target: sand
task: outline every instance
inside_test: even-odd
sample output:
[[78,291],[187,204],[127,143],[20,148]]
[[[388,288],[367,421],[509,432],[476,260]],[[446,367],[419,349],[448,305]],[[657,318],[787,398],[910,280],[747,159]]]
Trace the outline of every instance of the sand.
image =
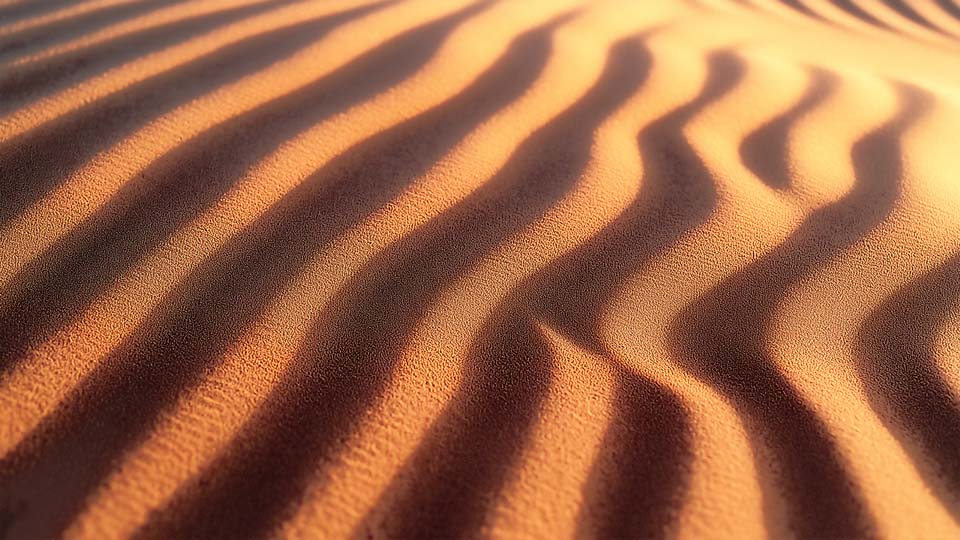
[[512,538],[950,538],[960,536],[960,9],[955,0],[439,1],[431,0],[3,0],[0,4],[0,539]]

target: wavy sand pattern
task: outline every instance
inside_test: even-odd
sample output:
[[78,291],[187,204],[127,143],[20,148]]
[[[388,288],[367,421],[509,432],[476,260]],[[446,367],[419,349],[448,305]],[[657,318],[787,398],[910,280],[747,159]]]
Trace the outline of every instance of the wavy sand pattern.
[[0,4],[0,539],[139,539],[208,538],[948,538],[960,536],[960,65],[960,5],[954,0],[541,0],[528,2],[453,0],[3,0]]

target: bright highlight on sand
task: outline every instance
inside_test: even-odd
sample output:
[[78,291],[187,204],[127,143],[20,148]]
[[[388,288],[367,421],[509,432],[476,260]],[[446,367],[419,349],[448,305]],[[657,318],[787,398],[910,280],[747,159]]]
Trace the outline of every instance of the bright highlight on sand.
[[0,539],[519,538],[960,538],[960,5],[954,0],[498,0],[0,0]]

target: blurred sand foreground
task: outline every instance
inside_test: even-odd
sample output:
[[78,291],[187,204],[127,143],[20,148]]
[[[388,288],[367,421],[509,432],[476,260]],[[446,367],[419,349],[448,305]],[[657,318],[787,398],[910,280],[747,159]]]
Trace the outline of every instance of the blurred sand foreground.
[[960,8],[955,0],[445,1],[293,0],[0,0],[0,539],[508,538],[958,538],[960,533]]

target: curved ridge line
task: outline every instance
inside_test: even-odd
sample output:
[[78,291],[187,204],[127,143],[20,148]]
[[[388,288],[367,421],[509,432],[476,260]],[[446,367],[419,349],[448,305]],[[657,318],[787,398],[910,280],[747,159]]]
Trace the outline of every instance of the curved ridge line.
[[[194,3],[186,5],[175,4],[140,17],[88,33],[81,34],[64,42],[39,49],[17,58],[3,66],[7,70],[23,68],[91,47],[95,47],[111,40],[149,30],[172,23],[181,22],[193,17],[202,16],[237,8],[269,3],[277,0],[213,0],[206,3]],[[5,27],[0,26],[0,38]]]
[[683,128],[696,114],[731,91],[742,79],[744,68],[739,58],[726,51],[717,51],[709,56],[707,77],[698,95],[641,130],[637,141],[645,171],[638,197],[621,215],[581,247],[564,258],[547,277],[535,305],[540,317],[553,323],[566,336],[604,358],[619,377],[614,396],[615,421],[608,428],[601,451],[590,476],[580,520],[582,534],[587,534],[588,523],[595,523],[597,538],[632,537],[656,537],[667,535],[675,520],[680,500],[687,484],[692,451],[689,415],[680,398],[659,383],[632,370],[607,347],[599,334],[603,311],[620,284],[691,231],[705,223],[716,208],[717,196],[713,178],[683,134]]
[[[273,62],[295,53],[340,24],[362,16],[385,4],[373,4],[331,13],[257,33],[186,62],[170,70],[156,74],[133,85],[95,100],[0,145],[0,170],[4,178],[0,185],[0,225],[7,226],[20,214],[32,207],[77,172],[92,158],[153,122],[162,118],[184,104],[266,68]],[[141,177],[129,180],[134,184],[148,182]]]
[[[547,391],[542,382],[550,379],[549,366],[553,361],[543,356],[546,347],[533,322],[539,316],[536,298],[540,290],[550,286],[551,265],[528,279],[499,306],[472,347],[475,354],[487,359],[474,362],[476,385],[466,380],[448,407],[447,421],[442,417],[435,424],[427,438],[404,468],[408,473],[398,473],[397,479],[415,477],[414,471],[435,471],[438,480],[416,489],[407,487],[413,498],[394,514],[405,521],[411,512],[418,512],[423,520],[413,519],[399,525],[407,533],[417,534],[418,527],[426,527],[419,532],[437,531],[437,521],[459,521],[463,517],[446,517],[457,511],[448,506],[457,492],[443,487],[443,479],[467,477],[474,488],[478,482],[489,483],[490,467],[497,467],[502,477],[507,466],[516,459],[517,446],[506,447],[491,460],[488,450],[495,440],[524,440],[522,434],[529,431],[533,412]],[[671,414],[670,419],[683,418],[683,414],[673,395],[639,376],[631,377],[615,360],[613,366],[623,378],[615,393],[619,409],[627,414],[636,412],[639,398],[657,398],[658,403],[669,406],[662,409],[680,411],[676,417]],[[634,513],[633,525],[638,525],[637,530],[650,532],[659,531],[667,525],[669,511],[665,502],[655,495],[635,505],[625,504],[632,510],[643,508],[648,511]],[[503,425],[503,417],[499,415],[497,423],[484,418],[483,410],[495,410],[501,413],[504,408],[519,411],[519,423],[510,423],[519,431],[506,436],[482,437],[485,457],[471,456],[467,446],[474,447],[478,437],[461,434],[460,429],[483,432],[494,429],[499,431]],[[655,434],[664,436],[653,440],[643,437],[634,441],[632,446],[664,450],[667,446],[677,450],[678,429],[682,431],[682,421],[673,426],[669,421],[657,426]],[[659,476],[646,467],[634,467],[641,469],[640,476],[661,480],[665,488],[657,493],[663,495],[677,490],[676,475]],[[437,470],[436,463],[445,461],[450,448],[459,449],[453,452],[467,453],[467,458],[459,461],[460,466],[450,465]],[[466,424],[459,420],[461,428],[454,427],[452,434],[441,435],[440,425],[459,422],[453,419],[467,418]],[[384,497],[390,499],[389,493],[404,490],[396,484],[388,488]],[[433,460],[433,466],[417,466],[420,460]],[[421,500],[425,493],[435,502],[431,504]],[[503,376],[502,370],[525,370]],[[437,504],[443,504],[444,511],[432,512]],[[422,514],[427,511],[438,517],[425,518]],[[472,413],[457,409],[457,404],[468,409]],[[680,109],[696,110],[698,99],[692,107]],[[491,386],[488,392],[477,389]],[[448,531],[449,524],[439,527]],[[717,84],[708,84],[707,88],[712,89]],[[707,90],[708,100],[714,96]],[[498,349],[509,354],[497,354]],[[379,506],[389,505],[385,500]],[[608,440],[614,430],[609,430]],[[414,483],[422,483],[419,477]],[[474,470],[479,465],[480,473]]]
[[[240,180],[251,165],[306,128],[398,82],[424,64],[433,52],[420,46],[420,39],[415,32],[386,42],[344,66],[292,92],[266,102],[205,131],[154,160],[142,173],[123,184],[120,190],[95,213],[25,266],[9,283],[0,296],[0,372],[9,370],[27,348],[50,336],[57,329],[70,322],[121,275],[179,229],[210,206]],[[290,29],[281,29],[246,43],[246,48],[232,51],[230,59],[246,64],[253,57],[263,66],[274,59],[273,55],[302,47],[326,30],[367,13],[372,8],[364,7],[309,21]],[[89,122],[97,118],[79,117],[73,126],[82,134],[103,133],[103,126]],[[184,82],[176,78],[157,81],[150,88],[163,94],[168,83]],[[242,135],[252,128],[263,130],[270,126],[277,126],[262,137],[252,138]],[[226,58],[218,55],[209,60],[215,65]],[[49,152],[61,147],[47,141]],[[445,19],[423,32],[442,27]],[[194,66],[198,69],[211,67],[205,62]],[[74,138],[78,133],[68,132],[63,137]],[[23,147],[26,153],[36,146]],[[209,165],[216,155],[216,166]],[[211,84],[223,81],[214,77]]]
[[[580,252],[577,259],[564,260],[558,267],[571,265],[564,273],[553,277],[552,287],[555,291],[580,290],[586,293],[574,303],[561,294],[541,297],[539,310],[548,323],[581,347],[601,356],[613,357],[601,338],[599,325],[603,312],[620,284],[657,254],[678,240],[686,232],[705,222],[716,207],[717,195],[713,177],[684,136],[682,129],[703,107],[731,89],[742,76],[743,67],[729,51],[719,51],[710,56],[710,78],[695,99],[656,120],[640,132],[638,140],[642,163],[650,172],[645,172],[639,196],[634,203]],[[667,230],[664,239],[645,236],[644,232],[663,229],[663,222],[669,222],[677,216],[684,216],[686,220]],[[602,248],[616,244],[619,264],[606,266],[604,257],[610,255]]]
[[[781,4],[786,6],[792,11],[808,17],[822,23],[833,24],[833,22],[825,18],[819,13],[808,6],[801,0],[775,0],[773,4]],[[758,9],[762,9],[757,2],[752,2],[749,0],[736,0],[737,4],[746,5]]]
[[757,428],[753,443],[770,449],[777,457],[778,474],[773,472],[771,462],[761,464],[782,488],[780,495],[787,501],[788,523],[800,536],[870,536],[874,527],[856,487],[848,478],[840,455],[823,423],[779,370],[765,347],[763,334],[776,306],[788,291],[879,225],[892,210],[900,192],[898,135],[921,114],[914,104],[906,103],[894,119],[856,142],[852,150],[857,183],[842,199],[812,212],[788,238],[766,255],[728,277],[698,301],[687,307],[674,323],[675,347],[685,369],[727,394],[739,411]]
[[[871,313],[858,331],[856,351],[858,369],[870,403],[889,431],[894,434],[932,490],[955,520],[960,524],[960,452],[956,443],[960,438],[960,403],[938,369],[934,350],[936,333],[945,323],[951,312],[960,306],[960,251],[898,290]],[[886,410],[892,410],[893,418],[886,414]]]
[[778,191],[784,191],[791,188],[791,180],[789,150],[789,138],[792,127],[810,111],[820,105],[839,83],[838,78],[825,70],[815,69],[811,71],[807,87],[802,98],[787,110],[773,118],[746,136],[739,147],[739,154],[744,165],[769,187]]
[[[42,3],[29,0],[19,0],[19,2],[13,2],[0,9],[0,33],[14,32],[54,22],[102,8],[130,0],[51,0]],[[14,16],[13,20],[7,21],[1,19],[9,14]],[[48,9],[23,9],[21,8],[50,8]],[[18,11],[21,16],[26,12],[25,16],[17,17]]]
[[[302,489],[307,472],[351,430],[358,414],[376,399],[411,329],[423,314],[417,303],[428,302],[445,280],[431,285],[428,275],[404,280],[382,269],[392,262],[411,261],[419,270],[431,256],[407,257],[398,246],[411,242],[417,231],[372,259],[332,300],[281,382],[248,424],[242,429],[226,452],[183,489],[170,508],[154,514],[155,521],[146,525],[136,536],[145,538],[175,536],[181,531],[205,530],[211,513],[235,516],[239,508],[257,508],[262,514],[251,516],[234,534],[242,537],[266,533],[273,528]],[[503,85],[512,75],[511,85],[526,81],[509,92],[516,95],[533,80],[546,62],[549,52],[547,35],[566,18],[562,16],[518,39],[503,61],[500,74],[457,98],[462,108],[475,109],[479,98]],[[283,483],[265,479],[270,463],[283,462],[287,470]],[[257,493],[264,489],[270,490],[270,508],[265,519]],[[468,204],[461,202],[428,223],[435,223]],[[290,441],[280,447],[271,443],[278,439]],[[328,406],[314,407],[315,400]],[[451,118],[463,115],[450,112]],[[474,200],[485,196],[472,194]],[[512,71],[524,74],[520,79]],[[302,390],[291,394],[290,388]]]
[[137,57],[179,42],[192,35],[201,34],[243,19],[274,9],[278,6],[297,0],[265,0],[259,2],[231,7],[176,20],[128,33],[26,64],[11,66],[0,79],[0,95],[4,95],[4,102],[0,106],[0,115],[22,105],[26,99],[48,95],[68,84],[83,84],[90,78],[104,73]]
[[[527,311],[523,298],[528,286],[522,284],[496,306],[469,347],[463,377],[454,395],[431,425],[421,444],[401,467],[374,507],[355,529],[356,536],[369,529],[400,537],[417,537],[432,531],[446,537],[472,534],[482,526],[491,502],[507,480],[534,425],[534,416],[546,397],[552,372],[553,355],[532,314]],[[564,184],[574,181],[588,162],[593,132],[605,115],[636,92],[646,78],[649,60],[640,54],[633,37],[617,41],[610,53],[603,74],[583,98],[527,142],[525,146],[543,146],[543,161],[560,152],[565,168],[548,165],[553,175],[531,170],[529,175],[536,178],[565,177]],[[564,142],[570,130],[564,127],[568,123],[579,132],[576,142]]]
[[801,0],[780,0],[781,3],[798,12],[814,19],[820,21],[830,24],[830,22],[819,13],[808,6]]
[[[222,354],[215,367],[179,399],[176,408],[164,413],[162,424],[115,469],[71,530],[81,530],[88,523],[95,522],[116,500],[122,500],[129,485],[128,471],[142,482],[160,481],[153,500],[141,500],[132,520],[127,520],[126,537],[147,518],[144,512],[169,500],[175,490],[215,457],[270,392],[309,333],[311,322],[355,271],[392,241],[449,207],[476,187],[473,179],[452,180],[448,175],[451,166],[488,160],[509,149],[505,147],[492,151],[474,146],[480,133],[491,135],[489,129],[499,124],[496,134],[507,139],[514,138],[513,127],[504,126],[502,121],[522,111],[511,109],[526,101],[525,113],[530,114],[531,92],[544,89],[539,80],[481,123],[385,206],[332,239],[323,249],[307,257],[308,261],[258,316],[256,323],[247,329]],[[445,87],[461,90],[469,88],[482,69],[492,66],[510,45],[509,40],[546,18],[544,13],[529,13],[505,25],[498,16],[503,11],[490,12],[472,28],[464,28],[447,43],[434,62],[396,88],[366,103],[392,117],[396,99],[412,100],[428,96],[431,103],[442,103],[432,95],[436,90],[422,91],[434,83],[436,75],[455,69],[463,71],[453,80],[442,79]],[[154,450],[166,447],[175,440],[196,450],[176,473],[159,478],[149,469],[160,469],[174,464]],[[489,51],[469,69],[464,69],[446,53],[469,47],[479,37],[485,39]],[[185,428],[175,420],[182,414],[200,416],[200,424],[211,427],[218,435],[198,438],[199,432]],[[482,101],[490,101],[497,93],[476,99],[481,92],[473,91],[474,100],[462,114],[449,108],[446,114],[460,122],[480,107],[490,110]],[[235,393],[228,402],[241,401],[227,414],[219,417],[210,407],[220,392]],[[444,128],[407,136],[414,139],[441,136]],[[520,83],[500,79],[503,90]],[[325,138],[315,130],[311,140],[316,144]],[[434,199],[431,194],[448,188],[448,192]],[[251,358],[263,358],[263,362],[246,363]],[[466,105],[470,97],[465,96],[457,101]],[[526,80],[518,70],[514,79]],[[497,34],[495,42],[490,37],[491,30]],[[443,91],[448,98],[458,93]],[[392,232],[383,236],[381,227]],[[243,378],[234,377],[242,369]],[[220,417],[224,422],[214,427]],[[301,162],[296,169],[305,170]],[[404,93],[393,92],[405,87]],[[280,160],[278,169],[285,170]]]
[[[15,450],[0,461],[0,479],[4,479],[0,500],[8,508],[17,500],[30,498],[34,486],[60,478],[73,478],[69,486],[57,491],[58,499],[46,498],[45,516],[30,514],[14,525],[36,531],[62,529],[79,508],[80,501],[106,474],[112,460],[134,444],[180,389],[189,385],[238,333],[256,317],[261,307],[260,301],[275,295],[282,285],[306,260],[306,253],[315,249],[339,228],[350,226],[359,217],[340,207],[341,220],[314,237],[302,238],[283,255],[273,249],[285,239],[306,235],[303,222],[323,228],[316,220],[297,220],[318,213],[309,203],[322,204],[325,212],[335,216],[335,202],[343,199],[341,191],[357,188],[348,173],[339,183],[331,180],[344,172],[361,175],[369,171],[355,154],[350,152],[303,183],[211,260],[165,300],[165,304],[121,346],[100,363],[52,416],[47,417]],[[424,62],[456,24],[483,9],[485,5],[474,5],[407,32],[408,41],[426,50],[419,51],[389,43],[374,51],[390,67],[380,71],[400,71],[417,66],[418,54]],[[226,327],[204,315],[211,305],[218,305],[223,313],[230,313],[231,324]],[[370,211],[386,203],[391,195],[384,189],[379,199],[370,202]],[[73,470],[78,458],[88,465],[82,471]],[[91,416],[102,419],[94,430],[88,421]],[[250,273],[238,276],[235,268],[252,268]],[[373,152],[389,162],[389,153]],[[356,92],[356,85],[337,85]],[[389,134],[403,133],[402,125]],[[198,326],[206,329],[204,335],[198,334]],[[398,53],[408,65],[397,60]]]
[[[411,7],[418,4],[423,0],[407,0],[403,2],[387,0],[339,0],[335,2],[295,2],[234,23],[155,52],[91,78],[82,85],[68,87],[5,115],[0,120],[0,144],[5,144],[77,110],[95,101],[101,100],[148,79],[176,69],[201,57],[226,49],[247,38],[319,17],[384,2],[391,4],[390,15],[399,14],[403,18],[410,17]],[[345,46],[342,55],[344,63],[396,34],[399,29],[393,29],[380,40],[367,38],[356,40],[363,45],[359,47]],[[385,23],[389,15],[374,14],[350,25],[351,30],[363,33],[366,27]],[[337,32],[328,38],[317,42],[311,49],[321,49],[327,54],[324,44],[328,40],[343,43],[343,32]],[[454,7],[465,0],[457,0],[449,4]],[[298,64],[299,55],[289,60]],[[276,69],[265,68],[268,73]],[[226,85],[232,88],[240,85]]]
[[[314,389],[306,394],[320,393],[322,402],[340,404],[334,413],[296,402],[303,394],[293,395],[281,391],[264,407],[261,422],[255,421],[247,436],[247,442],[233,447],[246,458],[226,456],[227,470],[243,469],[243,474],[224,474],[225,466],[210,467],[210,473],[224,478],[224,482],[252,482],[276,490],[278,486],[253,480],[267,471],[263,467],[278,450],[285,454],[283,461],[295,471],[288,476],[295,485],[300,481],[297,470],[321,456],[351,424],[356,410],[365,408],[378,392],[397,352],[422,314],[422,309],[417,307],[436,295],[448,281],[458,275],[460,266],[476,264],[480,256],[517,227],[514,223],[498,222],[496,229],[485,234],[474,222],[485,214],[475,207],[496,209],[511,199],[510,193],[527,188],[516,174],[500,174],[472,195],[425,226],[366,266],[377,271],[361,272],[340,295],[348,298],[332,301],[330,311],[322,316],[316,330],[316,339],[333,341],[314,351],[311,345],[305,346],[299,369],[291,369],[292,385]],[[191,503],[193,517],[185,518],[195,526],[204,522],[211,509],[225,512],[239,504],[250,504],[251,492],[229,489],[193,495],[195,501],[201,498],[208,504]],[[431,253],[446,246],[448,235],[441,231],[453,226],[467,237],[477,236],[475,243],[460,239],[467,248],[452,260],[444,259],[442,267],[424,267],[424,260],[440,262]],[[382,270],[385,259],[425,273],[405,281]],[[277,438],[302,440],[301,432],[315,433],[319,430],[324,435],[280,448],[269,443]],[[523,208],[522,223],[532,219],[545,209],[545,200],[534,208]],[[183,526],[175,524],[144,534],[162,537]],[[327,357],[336,351],[353,359],[344,363]],[[514,159],[509,168],[530,168],[525,159]],[[402,246],[411,243],[422,247],[411,254],[405,254]],[[278,423],[277,418],[294,418],[292,427]],[[297,485],[279,488],[283,494],[287,489],[301,489]],[[344,371],[340,365],[353,368]],[[211,499],[222,503],[210,504]]]
[[934,24],[915,10],[908,4],[902,0],[881,0],[881,3],[905,19],[923,28],[943,36],[952,36],[950,34]]
[[935,0],[935,4],[941,8],[945,13],[960,21],[960,6],[955,2],[951,0]]
[[146,14],[174,3],[177,0],[152,0],[141,2],[134,2],[106,7],[101,9],[56,21],[37,27],[32,27],[0,37],[0,66],[22,54],[25,47],[27,51],[63,42],[75,36],[87,33],[92,29],[107,26]]
[[886,23],[877,18],[860,6],[853,0],[828,0],[829,3],[838,8],[845,13],[855,19],[873,26],[896,33],[895,29],[891,27]]

